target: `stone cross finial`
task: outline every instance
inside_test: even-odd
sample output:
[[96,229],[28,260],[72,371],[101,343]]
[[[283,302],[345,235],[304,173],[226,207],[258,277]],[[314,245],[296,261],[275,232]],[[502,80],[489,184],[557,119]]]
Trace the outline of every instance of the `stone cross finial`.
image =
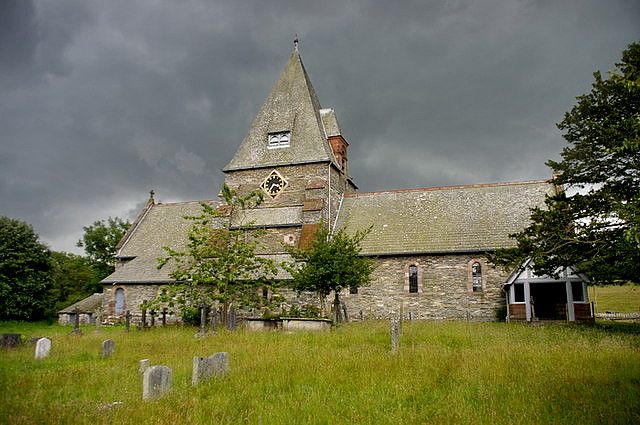
[[295,34],[294,43],[294,47],[296,52],[298,52],[298,47],[299,41],[297,33]]
[[150,201],[154,201],[154,198],[155,192],[153,189],[149,191],[150,197]]

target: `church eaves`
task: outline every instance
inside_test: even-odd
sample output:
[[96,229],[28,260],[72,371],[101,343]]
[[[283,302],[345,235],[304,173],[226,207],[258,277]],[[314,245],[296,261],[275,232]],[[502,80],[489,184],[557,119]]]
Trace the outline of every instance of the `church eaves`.
[[[320,162],[335,162],[331,149],[328,143],[320,113],[320,105],[298,52],[294,50],[279,78],[253,122],[246,136],[232,159],[222,171],[228,171],[286,165]],[[289,132],[289,146],[268,147],[269,134],[284,134]]]

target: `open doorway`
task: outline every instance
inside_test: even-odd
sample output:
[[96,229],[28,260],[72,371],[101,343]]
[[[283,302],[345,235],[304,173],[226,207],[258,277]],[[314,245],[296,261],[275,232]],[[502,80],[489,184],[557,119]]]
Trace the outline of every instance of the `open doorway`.
[[530,291],[535,317],[544,320],[567,320],[567,308],[566,310],[567,300],[566,289],[565,285],[557,282],[538,282],[530,284]]

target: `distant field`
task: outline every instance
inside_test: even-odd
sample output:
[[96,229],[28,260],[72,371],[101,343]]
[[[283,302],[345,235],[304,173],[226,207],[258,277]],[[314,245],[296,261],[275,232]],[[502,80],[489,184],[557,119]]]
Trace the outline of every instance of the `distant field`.
[[632,284],[619,286],[593,286],[589,287],[589,299],[595,303],[595,308],[598,313],[607,311],[618,312],[640,312],[640,285],[633,285]]
[[[444,322],[404,322],[399,352],[389,354],[388,322],[369,322],[345,325],[326,333],[236,332],[196,339],[192,328],[171,328],[125,333],[121,327],[102,330],[86,327],[82,336],[68,336],[69,327],[0,323],[0,332],[22,331],[27,337],[48,336],[53,340],[52,355],[45,360],[34,361],[32,344],[0,351],[0,423],[15,424],[242,424],[546,424],[640,423],[640,324],[618,324],[590,326],[545,325],[535,327],[521,324]],[[170,394],[154,402],[141,401],[141,378],[137,371],[138,361],[144,358],[173,368],[173,388]],[[232,370],[230,376],[191,388],[192,357],[208,355],[218,351],[228,351]],[[113,358],[99,359],[100,343],[109,337],[117,343]]]

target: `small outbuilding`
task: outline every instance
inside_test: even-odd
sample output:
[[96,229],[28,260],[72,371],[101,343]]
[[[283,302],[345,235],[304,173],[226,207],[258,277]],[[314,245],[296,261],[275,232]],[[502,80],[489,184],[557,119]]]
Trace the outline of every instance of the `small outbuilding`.
[[506,321],[521,321],[558,320],[574,322],[579,321],[593,321],[594,317],[592,305],[589,301],[587,289],[588,278],[570,267],[559,273],[557,278],[552,276],[544,275],[540,276],[533,271],[533,262],[529,259],[518,269],[514,272],[503,286],[506,295],[507,313]]
[[96,324],[96,319],[100,314],[102,310],[103,297],[103,293],[95,293],[90,296],[82,300],[77,302],[58,312],[58,322],[62,325],[71,325],[75,324],[76,314],[79,314],[79,324]]

